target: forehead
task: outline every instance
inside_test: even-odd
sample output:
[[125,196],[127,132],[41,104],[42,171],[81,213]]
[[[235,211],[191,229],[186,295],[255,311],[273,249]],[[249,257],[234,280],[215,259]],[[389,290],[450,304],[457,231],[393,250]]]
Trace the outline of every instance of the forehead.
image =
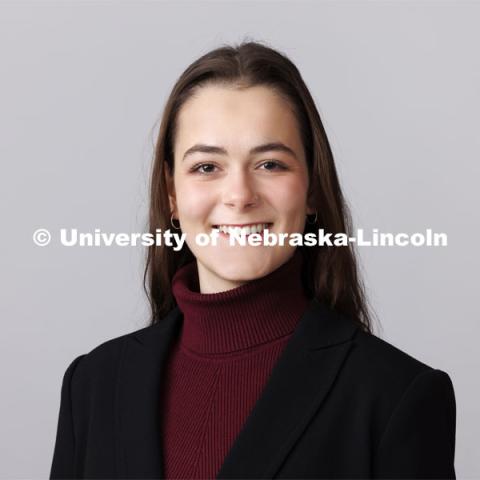
[[182,106],[177,120],[178,126],[175,142],[175,150],[180,155],[193,144],[198,142],[222,145],[230,151],[248,149],[257,144],[267,141],[280,141],[286,143],[300,154],[302,150],[301,141],[297,121],[288,103],[273,90],[264,86],[256,86],[243,90],[238,90],[231,86],[210,85],[201,88]]

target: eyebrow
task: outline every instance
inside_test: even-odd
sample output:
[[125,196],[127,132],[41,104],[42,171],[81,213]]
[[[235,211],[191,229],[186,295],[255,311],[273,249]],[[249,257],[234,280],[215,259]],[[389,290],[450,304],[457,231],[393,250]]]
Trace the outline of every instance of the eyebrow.
[[[280,142],[271,142],[256,146],[249,151],[250,155],[274,151],[283,152],[288,154],[292,156],[297,159],[295,152],[288,146]],[[196,153],[205,153],[223,155],[227,155],[227,151],[225,148],[217,146],[201,144],[196,144],[189,148],[185,153],[182,162],[189,155]]]

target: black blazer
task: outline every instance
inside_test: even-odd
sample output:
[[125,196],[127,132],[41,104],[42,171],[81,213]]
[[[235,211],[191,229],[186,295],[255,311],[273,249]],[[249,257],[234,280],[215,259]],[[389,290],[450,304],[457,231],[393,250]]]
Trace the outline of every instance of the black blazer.
[[[379,338],[364,332],[351,320],[312,300],[275,366],[264,390],[225,459],[217,478],[287,478],[291,479],[322,478],[455,478],[454,466],[456,407],[452,382],[446,373],[426,365]],[[162,429],[160,423],[160,394],[164,366],[169,349],[179,333],[183,317],[177,306],[157,324],[111,340],[76,358],[67,369],[63,379],[58,425],[50,478],[162,478]]]

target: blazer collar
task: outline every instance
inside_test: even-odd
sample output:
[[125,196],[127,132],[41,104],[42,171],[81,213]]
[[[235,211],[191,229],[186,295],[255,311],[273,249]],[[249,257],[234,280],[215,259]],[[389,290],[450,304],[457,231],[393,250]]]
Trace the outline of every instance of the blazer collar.
[[[336,377],[352,345],[352,339],[359,329],[356,323],[313,299],[304,313],[283,352],[275,365],[264,389],[224,461],[216,478],[272,478],[326,396]],[[166,317],[156,324],[129,335],[126,340],[119,369],[118,384],[116,399],[116,429],[117,467],[120,478],[164,478],[162,452],[162,427],[160,421],[161,406],[160,401],[161,381],[169,350],[180,332],[182,313],[176,306]]]

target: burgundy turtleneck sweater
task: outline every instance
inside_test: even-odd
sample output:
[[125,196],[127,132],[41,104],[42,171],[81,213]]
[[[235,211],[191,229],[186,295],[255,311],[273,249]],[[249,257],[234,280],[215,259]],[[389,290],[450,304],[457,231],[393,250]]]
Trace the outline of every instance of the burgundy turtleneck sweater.
[[173,279],[172,289],[183,318],[181,332],[170,354],[166,371],[162,411],[164,475],[168,479],[198,479],[215,478],[235,440],[261,393],[275,364],[287,343],[308,303],[301,281],[302,256],[298,248],[291,258],[270,274],[224,292],[204,294],[199,292],[197,262],[193,261],[178,270]]

